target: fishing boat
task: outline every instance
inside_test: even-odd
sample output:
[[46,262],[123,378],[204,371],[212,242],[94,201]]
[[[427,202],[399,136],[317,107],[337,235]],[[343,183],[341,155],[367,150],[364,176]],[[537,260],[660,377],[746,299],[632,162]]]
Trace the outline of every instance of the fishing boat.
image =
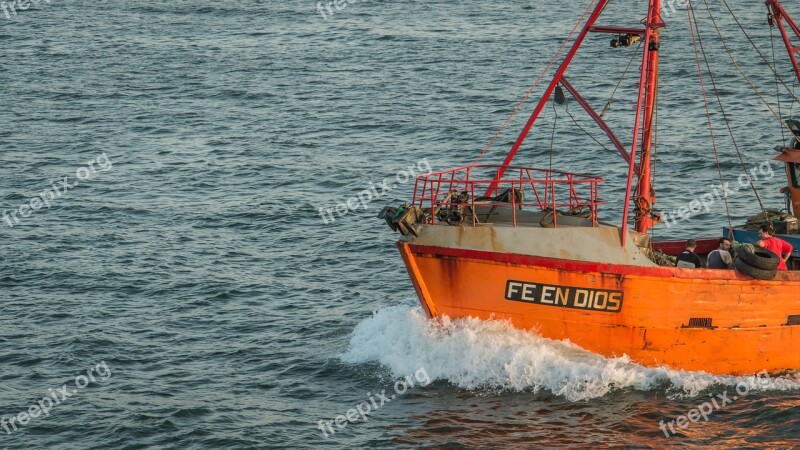
[[[379,217],[401,235],[397,245],[423,309],[429,317],[472,318],[509,321],[513,326],[553,339],[569,341],[589,351],[609,357],[624,357],[646,366],[739,375],[800,369],[800,244],[787,262],[791,270],[777,271],[777,255],[744,245],[737,246],[735,270],[675,267],[674,256],[684,250],[685,241],[658,241],[650,234],[655,225],[669,219],[656,212],[652,170],[659,81],[659,53],[665,34],[664,6],[660,0],[649,0],[642,26],[628,27],[600,23],[609,0],[593,0],[529,93],[546,84],[539,101],[501,164],[484,164],[477,160],[469,165],[418,176],[411,201],[401,206],[384,208]],[[627,165],[626,189],[621,222],[611,223],[600,219],[602,176],[514,164],[513,159],[549,102],[563,102],[567,97],[579,104],[607,136]],[[631,143],[626,147],[603,118],[568,79],[570,64],[594,32],[609,35],[614,51],[631,51],[641,62]],[[778,117],[791,135],[788,144],[776,135],[776,159],[785,163],[788,186],[783,186],[790,203],[779,219],[770,218],[763,204],[755,211],[787,238],[799,245],[796,223],[800,210],[800,123]],[[768,25],[779,31],[795,76],[799,79],[800,30],[779,0],[767,0]],[[716,107],[708,98],[719,94],[711,69],[700,69],[707,62],[695,9],[689,0],[687,12],[710,129],[713,133],[710,110]],[[721,223],[719,232],[743,242],[756,242],[750,230]],[[717,247],[718,237],[699,239],[696,253],[702,258]],[[789,89],[781,75],[789,72],[766,61],[778,81]],[[746,183],[757,192],[743,165]],[[720,200],[725,192],[712,194]]]

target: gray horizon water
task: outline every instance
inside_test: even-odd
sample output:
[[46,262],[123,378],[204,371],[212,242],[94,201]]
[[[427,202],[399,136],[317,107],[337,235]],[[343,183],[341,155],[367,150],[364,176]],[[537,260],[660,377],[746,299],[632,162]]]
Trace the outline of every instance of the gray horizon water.
[[[373,1],[352,3],[325,20],[314,2],[99,2],[50,0],[6,19],[0,7],[0,213],[16,209],[63,178],[79,183],[10,228],[0,216],[0,420],[18,416],[63,386],[88,381],[63,401],[9,434],[0,421],[0,448],[425,448],[746,447],[794,448],[800,446],[800,383],[786,378],[754,390],[669,438],[658,427],[725,392],[732,394],[746,379],[641,367],[622,358],[606,359],[493,322],[424,320],[394,243],[398,237],[375,217],[381,207],[408,201],[414,183],[403,183],[368,205],[325,225],[317,208],[334,206],[412,166],[439,170],[471,163],[543,69],[588,3],[526,2]],[[685,11],[669,15],[661,49],[662,64],[656,173],[657,211],[668,211],[686,205],[719,184]],[[612,147],[573,100],[565,106],[548,106],[514,162],[542,167],[548,166],[554,117],[558,113],[552,156],[554,168],[604,176],[602,219],[618,223],[627,170],[621,158],[582,133],[569,114],[608,148]],[[758,167],[773,157],[773,147],[787,142],[779,125],[735,70],[715,36],[702,3],[697,5],[703,41],[747,167]],[[608,35],[592,35],[566,75],[596,109],[602,109],[635,49],[610,49]],[[737,60],[777,111],[775,80],[718,4],[713,6]],[[710,212],[653,233],[659,239],[717,236],[728,222],[723,204],[714,204]],[[605,118],[626,146],[630,145],[636,62]],[[763,3],[729,0],[743,24],[771,59],[770,32]],[[396,397],[327,438],[318,427],[384,391]],[[734,183],[742,170],[718,112],[712,113],[724,180]],[[485,158],[486,162],[500,162],[543,91],[539,87]],[[634,26],[645,15],[638,2],[624,0],[610,5],[601,23]],[[782,167],[773,163],[774,176],[756,182],[767,207],[781,208]],[[733,224],[759,211],[754,197],[743,189],[729,201]],[[776,39],[777,66],[795,88],[785,50]],[[393,389],[405,376],[415,385],[400,395]],[[780,111],[793,116],[794,107],[784,95]]]

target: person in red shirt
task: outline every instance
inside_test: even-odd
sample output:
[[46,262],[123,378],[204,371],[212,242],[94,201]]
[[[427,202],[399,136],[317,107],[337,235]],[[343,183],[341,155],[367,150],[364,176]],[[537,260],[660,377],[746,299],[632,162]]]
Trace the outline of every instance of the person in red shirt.
[[779,256],[781,261],[778,267],[779,272],[788,270],[786,263],[790,256],[793,250],[792,245],[785,241],[776,237],[772,236],[772,231],[768,225],[762,225],[759,230],[759,236],[761,239],[756,245],[771,251]]

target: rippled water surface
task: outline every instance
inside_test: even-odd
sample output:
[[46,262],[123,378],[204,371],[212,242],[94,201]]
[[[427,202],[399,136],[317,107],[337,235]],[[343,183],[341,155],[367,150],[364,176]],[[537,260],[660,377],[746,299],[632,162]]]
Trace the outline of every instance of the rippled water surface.
[[[0,209],[12,212],[49,189],[50,204],[0,222],[0,418],[18,423],[0,422],[0,448],[377,448],[674,447],[799,447],[800,441],[800,383],[791,378],[771,382],[640,367],[624,358],[606,359],[493,322],[425,320],[393,243],[397,238],[374,216],[384,204],[399,204],[411,194],[412,182],[397,183],[397,172],[470,164],[545,66],[588,3],[392,0],[351,3],[325,20],[313,1],[41,1],[7,19],[0,5]],[[656,176],[659,211],[681,207],[719,183],[685,10],[677,10],[664,33]],[[627,167],[573,100],[564,106],[549,106],[515,161],[603,175],[604,219],[618,221]],[[702,3],[698,5],[702,37],[746,166],[759,167],[784,140],[781,128],[724,54]],[[598,110],[608,101],[635,49],[611,50],[606,35],[590,37],[567,76]],[[732,51],[776,113],[778,109],[772,75],[720,6],[713,6]],[[727,221],[724,205],[715,204],[710,212],[654,234],[667,238],[714,236]],[[605,118],[628,146],[637,76],[627,76]],[[772,50],[763,2],[731,1],[731,6],[771,62]],[[748,392],[668,438],[658,427],[721,395],[732,397],[739,386]],[[392,188],[379,199],[325,224],[316,209],[342,203],[386,179]],[[723,178],[734,182],[742,169],[718,112],[713,113]],[[602,23],[635,26],[642,17],[641,2],[622,0],[611,4]],[[484,159],[500,161],[534,106],[529,101]],[[782,169],[758,181],[766,205],[781,208]],[[744,189],[730,201],[735,224],[758,211],[754,196]],[[794,87],[786,54],[775,40],[779,72]],[[349,424],[335,419],[358,406],[373,410]],[[791,115],[795,106],[784,95],[780,113]]]

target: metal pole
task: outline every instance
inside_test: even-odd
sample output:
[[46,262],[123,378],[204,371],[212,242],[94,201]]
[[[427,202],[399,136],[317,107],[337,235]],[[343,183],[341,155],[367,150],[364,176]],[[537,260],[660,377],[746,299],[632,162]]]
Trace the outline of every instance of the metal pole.
[[561,82],[565,88],[569,91],[576,100],[584,109],[589,115],[608,136],[626,162],[630,163],[630,157],[622,144],[604,120],[594,110],[576,89],[570,84],[566,78],[562,76]]
[[[621,230],[621,242],[623,247],[625,246],[628,226],[627,224],[630,210],[630,202],[632,190],[635,163],[642,111],[645,101],[646,86],[648,79],[648,66],[650,59],[652,37],[654,33],[654,19],[659,14],[660,0],[650,0],[646,26],[644,48],[636,113],[633,134],[632,145],[630,154],[631,160],[629,165],[629,169]],[[641,173],[645,173],[645,167],[640,168]]]
[[798,51],[792,44],[787,31],[782,21],[785,19],[796,35],[800,38],[800,29],[794,22],[782,6],[778,0],[767,0],[766,3],[770,9],[774,18],[777,23],[797,77],[800,82],[800,64],[795,53]]
[[[651,38],[652,45],[655,49],[650,51],[647,69],[647,82],[645,88],[645,111],[642,135],[642,145],[640,170],[637,182],[637,189],[635,202],[636,210],[636,230],[641,233],[646,233],[654,224],[651,214],[655,199],[651,184],[651,163],[653,142],[655,106],[658,85],[659,55],[658,47],[660,40],[660,31],[654,23]],[[660,0],[653,1],[654,20],[660,21]]]

